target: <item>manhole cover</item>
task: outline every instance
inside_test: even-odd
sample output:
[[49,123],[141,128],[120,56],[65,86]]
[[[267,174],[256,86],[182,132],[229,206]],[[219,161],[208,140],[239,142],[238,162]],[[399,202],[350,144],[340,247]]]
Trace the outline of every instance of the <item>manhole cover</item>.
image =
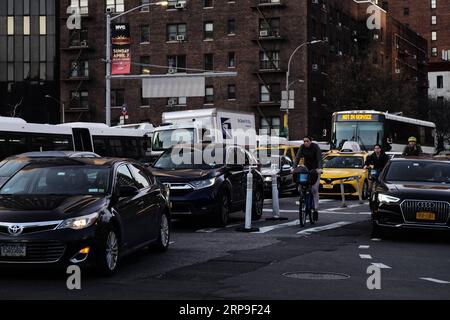
[[290,278],[305,280],[344,280],[350,278],[350,276],[345,274],[332,273],[318,272],[290,272],[288,273],[284,273],[283,276]]

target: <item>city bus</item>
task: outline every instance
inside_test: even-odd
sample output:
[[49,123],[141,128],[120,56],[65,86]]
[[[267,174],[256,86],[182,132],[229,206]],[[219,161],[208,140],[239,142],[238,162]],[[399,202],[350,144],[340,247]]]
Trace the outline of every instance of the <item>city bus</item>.
[[355,141],[359,143],[362,149],[369,151],[373,150],[375,144],[380,144],[385,151],[394,152],[402,152],[404,148],[408,143],[408,137],[415,136],[422,147],[424,153],[431,154],[435,153],[437,143],[436,138],[436,126],[434,123],[406,117],[386,112],[370,111],[343,111],[334,113],[332,119],[332,148],[339,148],[347,141]]
[[10,156],[28,152],[38,151],[83,151],[94,152],[104,157],[117,157],[132,158],[137,160],[141,160],[150,155],[151,147],[152,130],[135,129],[115,128],[108,127],[106,124],[94,123],[69,123],[57,125],[27,123],[25,120],[18,118],[0,117],[0,161]]

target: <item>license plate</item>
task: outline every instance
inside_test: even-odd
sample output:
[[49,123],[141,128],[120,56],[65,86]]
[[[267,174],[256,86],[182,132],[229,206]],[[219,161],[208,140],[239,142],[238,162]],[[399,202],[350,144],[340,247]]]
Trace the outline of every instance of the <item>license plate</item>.
[[22,244],[2,244],[4,245],[0,245],[1,251],[0,249],[0,253],[1,257],[26,257],[26,246]]
[[416,219],[419,220],[435,221],[436,219],[436,214],[432,212],[417,212],[416,215]]
[[322,186],[326,189],[333,189],[334,187],[334,185],[330,184],[326,184]]

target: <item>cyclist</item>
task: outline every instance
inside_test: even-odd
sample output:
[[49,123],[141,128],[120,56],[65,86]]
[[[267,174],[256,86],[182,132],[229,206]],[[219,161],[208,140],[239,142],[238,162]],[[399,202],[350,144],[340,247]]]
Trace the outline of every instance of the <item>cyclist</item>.
[[313,220],[318,221],[319,194],[320,179],[320,175],[322,174],[322,153],[320,148],[317,144],[312,142],[314,140],[309,136],[305,136],[303,139],[304,144],[299,148],[296,159],[295,167],[299,166],[300,159],[303,159],[303,163],[307,169],[313,171],[314,169],[317,173],[317,181],[311,187],[311,191],[314,199]]
[[[374,146],[374,152],[369,156],[368,156],[366,160],[364,169],[367,170],[371,165],[377,172],[381,172],[389,161],[389,157],[382,149],[381,145],[378,144]],[[373,190],[372,189],[373,184],[373,180],[369,179],[369,191]]]
[[417,144],[417,138],[416,138],[412,136],[408,140],[408,144],[405,148],[403,152],[403,156],[419,156],[423,153],[422,150],[421,146]]

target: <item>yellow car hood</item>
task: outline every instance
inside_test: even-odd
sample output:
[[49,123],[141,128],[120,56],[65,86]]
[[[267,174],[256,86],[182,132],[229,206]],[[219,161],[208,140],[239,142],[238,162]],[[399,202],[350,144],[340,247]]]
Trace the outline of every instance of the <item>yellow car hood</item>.
[[361,169],[335,169],[325,168],[327,169],[323,169],[323,173],[321,176],[322,179],[335,179],[346,178],[354,176],[361,176],[365,174],[367,170]]

